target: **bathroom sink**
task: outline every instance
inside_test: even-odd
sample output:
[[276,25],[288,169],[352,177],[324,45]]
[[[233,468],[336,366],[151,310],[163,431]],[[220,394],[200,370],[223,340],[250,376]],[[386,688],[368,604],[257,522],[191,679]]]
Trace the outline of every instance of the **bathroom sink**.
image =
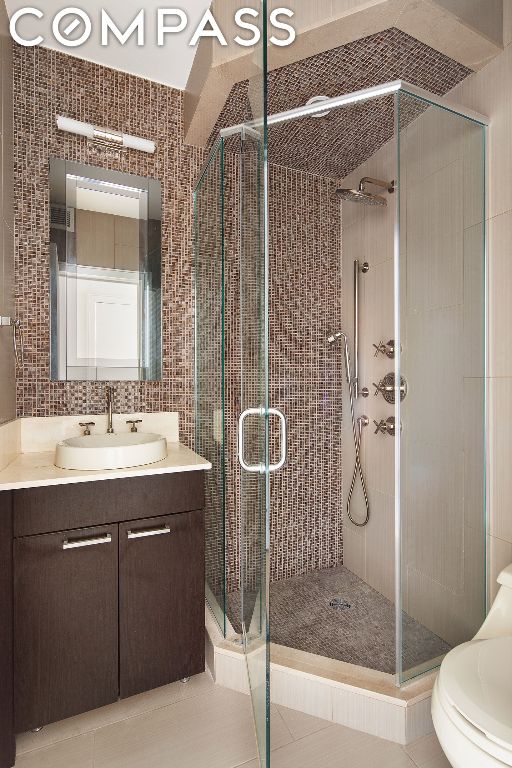
[[58,443],[56,447],[54,463],[58,468],[80,470],[97,470],[120,469],[149,464],[164,460],[167,456],[167,443],[165,438],[155,433],[128,433],[79,436],[66,439]]

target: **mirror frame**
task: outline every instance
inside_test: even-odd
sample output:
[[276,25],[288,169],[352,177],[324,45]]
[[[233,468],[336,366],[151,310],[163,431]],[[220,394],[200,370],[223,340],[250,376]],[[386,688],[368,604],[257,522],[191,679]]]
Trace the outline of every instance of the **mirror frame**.
[[[58,374],[63,362],[59,360],[59,342],[58,281],[59,265],[64,264],[76,269],[76,234],[66,229],[66,244],[64,258],[57,252],[56,231],[63,229],[52,224],[52,209],[55,204],[68,207],[67,188],[68,175],[135,188],[147,193],[148,206],[147,215],[147,226],[144,239],[145,246],[141,251],[139,263],[139,273],[146,286],[145,291],[151,290],[154,309],[151,322],[142,314],[139,326],[147,332],[141,332],[139,342],[140,352],[139,377],[118,379],[124,381],[162,381],[162,186],[159,180],[83,163],[52,157],[49,164],[49,221],[50,321],[50,378],[54,381],[91,381],[100,380],[117,381],[113,378],[98,379],[97,372],[98,366],[83,366],[91,373],[82,379],[67,377],[67,360],[65,361],[66,377]],[[144,312],[146,301],[140,301],[140,312]]]

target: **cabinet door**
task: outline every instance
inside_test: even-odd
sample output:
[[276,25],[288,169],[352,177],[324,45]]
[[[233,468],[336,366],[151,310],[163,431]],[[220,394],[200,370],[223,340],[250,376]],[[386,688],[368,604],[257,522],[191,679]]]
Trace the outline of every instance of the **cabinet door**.
[[14,543],[15,705],[16,732],[20,732],[50,723],[115,701],[118,697],[118,525],[113,525],[16,539]]
[[169,683],[204,671],[204,535],[202,510],[119,525],[120,547],[120,695],[125,697]]
[[0,530],[0,679],[0,767],[14,766],[15,760],[15,745],[13,715],[13,665],[12,661],[13,649],[13,600],[12,527],[12,492],[4,491],[0,493],[0,512],[2,523]]

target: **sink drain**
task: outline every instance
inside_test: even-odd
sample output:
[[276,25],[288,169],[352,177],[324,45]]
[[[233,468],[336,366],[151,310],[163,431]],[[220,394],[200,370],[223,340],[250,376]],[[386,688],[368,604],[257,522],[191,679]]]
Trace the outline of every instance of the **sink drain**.
[[335,610],[341,611],[350,609],[352,607],[350,603],[346,600],[342,598],[336,597],[331,600],[329,604],[330,607]]

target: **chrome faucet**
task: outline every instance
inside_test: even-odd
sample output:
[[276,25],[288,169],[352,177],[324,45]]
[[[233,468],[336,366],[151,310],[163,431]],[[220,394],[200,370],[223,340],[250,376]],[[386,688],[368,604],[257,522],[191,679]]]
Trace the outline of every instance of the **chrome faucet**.
[[107,416],[108,420],[107,425],[107,434],[113,434],[114,432],[112,421],[112,411],[113,389],[111,386],[107,386],[106,390],[107,406]]

